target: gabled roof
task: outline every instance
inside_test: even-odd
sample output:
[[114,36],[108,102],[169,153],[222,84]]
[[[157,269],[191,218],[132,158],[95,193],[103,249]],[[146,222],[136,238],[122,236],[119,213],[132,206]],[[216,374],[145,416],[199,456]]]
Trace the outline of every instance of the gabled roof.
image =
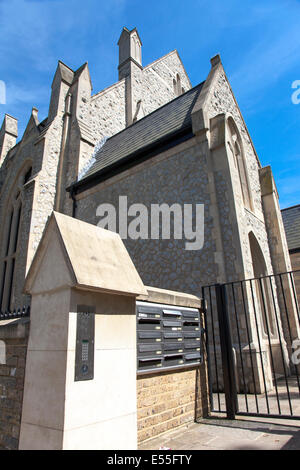
[[295,250],[300,249],[300,204],[293,206],[282,210],[282,216],[289,250]]
[[149,149],[153,146],[169,138],[192,128],[191,113],[195,103],[202,89],[203,82],[195,87],[159,108],[120,132],[109,138],[104,145],[98,152],[95,157],[95,162],[87,172],[83,179],[73,185],[76,186],[93,176],[99,174],[103,171],[107,171],[126,160],[131,158],[135,158],[138,152]]

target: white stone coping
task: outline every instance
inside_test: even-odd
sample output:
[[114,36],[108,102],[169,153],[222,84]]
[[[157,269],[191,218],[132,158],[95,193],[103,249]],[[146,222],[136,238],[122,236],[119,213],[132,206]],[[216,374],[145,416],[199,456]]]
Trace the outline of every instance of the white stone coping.
[[202,302],[200,298],[194,295],[181,292],[174,291],[153,287],[149,286],[145,286],[145,287],[149,295],[139,295],[136,300],[139,301],[145,301],[149,302],[160,303],[185,307],[195,308],[202,309]]

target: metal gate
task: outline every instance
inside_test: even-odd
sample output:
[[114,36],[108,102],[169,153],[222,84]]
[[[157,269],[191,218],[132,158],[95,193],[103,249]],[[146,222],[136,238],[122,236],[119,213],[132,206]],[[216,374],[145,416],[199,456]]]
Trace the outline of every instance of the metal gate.
[[215,412],[226,413],[228,418],[234,419],[235,415],[244,415],[300,419],[300,322],[299,305],[300,293],[294,279],[300,275],[299,271],[284,273],[222,284],[207,286],[202,288],[205,310],[206,346],[207,350],[210,399],[211,410]]

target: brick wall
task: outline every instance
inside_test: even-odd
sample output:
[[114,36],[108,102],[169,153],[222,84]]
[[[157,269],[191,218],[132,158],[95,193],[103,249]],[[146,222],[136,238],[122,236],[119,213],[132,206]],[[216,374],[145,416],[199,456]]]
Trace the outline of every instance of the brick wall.
[[195,421],[195,419],[203,416],[207,416],[208,412],[208,407],[207,380],[204,366],[202,366],[191,369],[182,369],[153,374],[149,375],[139,376],[137,380],[138,440],[140,442],[156,436],[186,423]]
[[0,341],[4,342],[6,351],[5,364],[0,363],[0,449],[14,450],[18,448],[21,419],[24,382],[26,357],[29,329],[29,319],[20,319],[16,320],[6,320],[0,321]]

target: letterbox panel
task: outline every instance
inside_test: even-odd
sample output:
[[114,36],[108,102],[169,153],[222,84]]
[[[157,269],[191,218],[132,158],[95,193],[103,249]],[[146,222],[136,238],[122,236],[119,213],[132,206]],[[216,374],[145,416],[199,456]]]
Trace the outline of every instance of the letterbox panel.
[[182,367],[186,364],[190,365],[199,364],[201,354],[200,347],[201,342],[200,317],[198,309],[189,309],[182,307],[172,307],[165,305],[137,301],[137,359],[138,371],[143,371],[150,372],[159,368],[164,369]]

